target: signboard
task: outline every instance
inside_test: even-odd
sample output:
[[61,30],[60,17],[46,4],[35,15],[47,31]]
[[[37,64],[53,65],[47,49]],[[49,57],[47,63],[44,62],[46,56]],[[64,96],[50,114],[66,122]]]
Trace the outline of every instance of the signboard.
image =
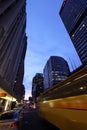
[[5,93],[0,93],[0,97],[6,97],[7,94]]

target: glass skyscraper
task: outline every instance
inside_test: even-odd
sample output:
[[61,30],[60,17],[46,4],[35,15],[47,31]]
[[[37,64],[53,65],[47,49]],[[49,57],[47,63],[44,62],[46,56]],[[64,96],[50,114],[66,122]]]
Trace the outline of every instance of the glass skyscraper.
[[79,56],[83,64],[87,64],[87,0],[64,0],[64,1],[61,8],[59,13],[64,24],[67,30],[72,41]]
[[68,64],[64,58],[57,56],[50,56],[50,57],[47,62],[45,66],[43,71],[44,79],[44,90],[49,89],[47,88],[51,87],[56,84],[66,79],[70,73],[69,67]]

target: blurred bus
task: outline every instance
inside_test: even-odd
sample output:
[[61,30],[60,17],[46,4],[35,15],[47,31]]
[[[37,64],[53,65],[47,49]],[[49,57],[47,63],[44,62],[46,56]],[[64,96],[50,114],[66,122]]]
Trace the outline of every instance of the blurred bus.
[[42,94],[40,97],[39,106],[39,112],[40,116],[48,121],[62,130],[86,130],[87,128],[87,65],[83,66],[85,67],[82,67],[70,75],[66,80],[59,83],[43,93]]

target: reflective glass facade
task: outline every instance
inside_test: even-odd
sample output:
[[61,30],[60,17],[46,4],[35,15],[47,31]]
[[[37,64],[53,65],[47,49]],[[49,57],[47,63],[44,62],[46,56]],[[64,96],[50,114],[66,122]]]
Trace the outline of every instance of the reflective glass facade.
[[48,60],[45,66],[43,71],[44,79],[44,89],[49,89],[47,88],[51,87],[59,82],[60,82],[66,79],[69,74],[70,73],[68,64],[62,57],[56,56],[51,56]]
[[81,1],[83,0],[76,1],[78,0],[64,0],[64,1],[60,10],[60,12],[59,12],[63,22],[69,34],[72,41],[79,56],[83,64],[86,64],[87,62],[87,0]]

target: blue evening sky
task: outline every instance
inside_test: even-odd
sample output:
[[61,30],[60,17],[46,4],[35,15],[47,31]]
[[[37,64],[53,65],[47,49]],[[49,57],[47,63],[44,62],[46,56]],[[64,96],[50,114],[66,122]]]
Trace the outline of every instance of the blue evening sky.
[[28,38],[27,41],[27,48],[25,60],[25,67],[24,82],[26,93],[26,98],[30,96],[31,96],[32,80],[36,73],[43,73],[43,69],[46,63],[50,56],[60,56],[64,58],[68,63],[71,71],[75,69],[79,66],[81,65],[81,63],[77,54],[72,43],[63,23],[59,15],[59,11],[61,7],[63,0],[27,0],[27,7],[26,11],[27,15],[27,20],[26,33]]

